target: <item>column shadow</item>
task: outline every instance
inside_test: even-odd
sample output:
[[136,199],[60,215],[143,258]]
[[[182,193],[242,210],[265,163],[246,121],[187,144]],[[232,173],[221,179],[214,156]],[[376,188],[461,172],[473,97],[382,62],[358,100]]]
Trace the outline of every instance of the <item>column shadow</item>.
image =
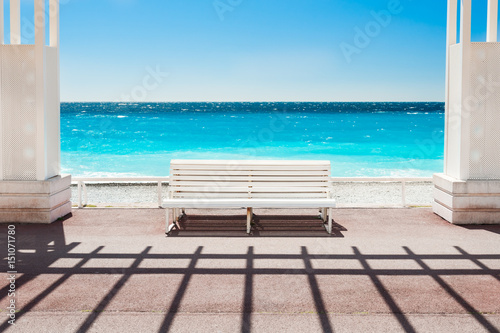
[[[359,247],[352,247],[352,254],[333,254],[326,251],[312,251],[304,246],[297,248],[297,254],[258,253],[253,245],[248,247],[246,253],[203,253],[203,247],[199,246],[194,252],[178,253],[155,253],[152,246],[147,246],[141,252],[107,253],[103,251],[107,245],[101,245],[83,253],[73,251],[80,243],[65,243],[63,223],[57,222],[48,226],[15,226],[21,236],[18,243],[19,259],[16,269],[24,274],[16,282],[16,287],[20,289],[38,276],[49,274],[60,277],[39,293],[25,296],[28,300],[16,317],[20,321],[24,315],[33,309],[62,285],[71,283],[70,278],[80,275],[95,275],[96,279],[102,274],[119,274],[120,278],[91,311],[79,327],[77,332],[88,332],[92,326],[107,310],[112,301],[123,289],[132,276],[137,275],[163,276],[170,275],[182,276],[181,282],[168,300],[169,305],[166,309],[158,332],[171,332],[175,319],[181,308],[187,292],[195,276],[218,276],[237,275],[245,278],[241,287],[243,299],[241,317],[240,331],[246,333],[254,330],[252,323],[254,311],[255,279],[258,275],[293,276],[304,276],[307,280],[307,285],[302,287],[308,288],[322,332],[335,332],[334,316],[325,302],[325,294],[317,277],[321,276],[365,276],[369,278],[380,298],[388,307],[404,332],[416,332],[416,328],[398,303],[396,298],[384,284],[381,277],[400,276],[400,277],[421,276],[432,278],[465,312],[470,314],[488,332],[499,332],[498,328],[462,294],[451,286],[443,277],[463,276],[468,277],[473,281],[475,276],[490,276],[500,282],[500,269],[491,269],[482,260],[500,260],[500,254],[472,254],[457,245],[455,254],[418,254],[407,247],[402,247],[404,254],[364,254]],[[369,263],[375,260],[401,260],[415,262],[421,269],[392,268],[388,269],[375,269]],[[200,259],[209,260],[240,260],[245,262],[245,268],[228,268],[220,267],[204,268],[197,265]],[[304,269],[293,269],[256,265],[260,260],[301,260],[304,265]],[[109,261],[124,259],[132,259],[132,264],[126,268],[110,267],[88,267],[84,265],[93,259],[105,259]],[[319,268],[313,265],[316,259],[328,260],[335,263],[347,260],[357,260],[360,264],[360,268]],[[164,260],[167,259],[188,259],[188,267],[140,266],[144,260]],[[451,263],[442,269],[432,269],[425,261],[437,259]],[[468,260],[476,266],[470,269],[456,269],[453,263],[456,260]],[[59,259],[70,259],[78,261],[71,267],[58,267],[51,265]],[[3,234],[0,243],[4,262],[6,257],[6,238]],[[8,286],[2,288],[1,299],[6,299]],[[0,331],[4,331],[9,325],[6,319],[0,326]]]

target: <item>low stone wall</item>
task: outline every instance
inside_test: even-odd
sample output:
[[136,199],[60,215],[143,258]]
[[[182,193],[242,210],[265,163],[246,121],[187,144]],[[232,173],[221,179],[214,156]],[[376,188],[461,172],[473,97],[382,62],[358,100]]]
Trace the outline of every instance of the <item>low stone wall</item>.
[[45,181],[0,181],[0,223],[51,223],[71,213],[71,176],[57,176]]
[[442,174],[438,174],[434,176],[434,197],[433,208],[434,212],[453,224],[500,224],[500,181],[492,180],[478,180],[460,181]]

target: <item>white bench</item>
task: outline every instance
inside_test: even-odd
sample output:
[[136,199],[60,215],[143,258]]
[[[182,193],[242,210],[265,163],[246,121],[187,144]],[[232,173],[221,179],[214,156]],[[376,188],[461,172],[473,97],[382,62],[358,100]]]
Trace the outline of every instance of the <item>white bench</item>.
[[[247,208],[247,233],[251,233],[251,223],[253,215],[253,208],[319,208],[328,233],[332,233],[332,210],[335,206],[335,201],[332,197],[330,177],[330,161],[285,161],[263,160],[171,160],[170,179],[167,198],[163,202],[162,208],[166,208],[166,234],[171,231],[187,208],[195,208],[199,209],[208,208]],[[170,225],[170,209],[173,209],[173,223]]]

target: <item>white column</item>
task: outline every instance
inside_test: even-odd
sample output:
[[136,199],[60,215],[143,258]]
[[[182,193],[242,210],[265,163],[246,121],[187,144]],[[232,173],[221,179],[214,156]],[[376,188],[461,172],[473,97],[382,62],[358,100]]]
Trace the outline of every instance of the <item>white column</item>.
[[0,45],[4,44],[4,1],[2,0],[0,0]]
[[496,38],[498,0],[488,0],[488,43],[471,43],[471,8],[472,0],[460,0],[461,11],[460,24],[460,43],[456,45],[456,6],[457,0],[448,0],[447,65],[446,104],[446,161],[444,174],[434,174],[434,194],[433,211],[448,221],[457,224],[500,224],[500,153],[498,149],[498,134],[500,130],[500,92],[488,76],[495,78],[500,75],[500,68],[494,65],[500,55],[500,51],[497,47]]
[[49,14],[50,20],[49,18],[50,26],[50,46],[53,47],[59,47],[60,31],[59,8],[59,0],[50,0],[49,7]]
[[461,133],[460,138],[461,138],[460,169],[459,174],[461,180],[467,180],[469,176],[470,144],[469,130],[470,126],[470,113],[474,111],[469,109],[471,104],[467,102],[471,96],[470,87],[470,60],[469,62],[471,51],[471,0],[461,0],[461,33],[460,31],[462,50],[462,89],[461,124],[460,129]]
[[20,0],[10,0],[10,24],[11,34],[10,32],[11,40],[11,44],[15,45],[20,44],[21,44],[21,25]]
[[447,15],[447,45],[450,46],[456,44],[457,34],[457,21],[458,5],[458,1],[456,0],[449,0],[448,2]]
[[[50,0],[49,5],[49,15],[50,37],[50,47],[56,49],[56,63],[55,68],[50,68],[56,72],[51,72],[51,76],[56,76],[48,84],[55,86],[54,88],[52,99],[55,99],[55,104],[47,107],[55,109],[55,113],[51,113],[50,117],[51,117],[50,121],[53,122],[52,127],[48,129],[51,132],[57,132],[56,140],[50,141],[49,145],[57,145],[57,149],[54,150],[56,155],[55,159],[57,164],[57,174],[60,174],[60,162],[61,158],[60,139],[60,46],[60,0]],[[49,163],[55,163],[53,157]],[[52,172],[50,169],[48,172]]]
[[[10,0],[11,8],[11,45],[0,45],[0,72],[0,86],[3,80],[6,84],[0,88],[0,109],[0,130],[0,161],[5,162],[0,164],[0,193],[4,199],[0,201],[0,223],[20,222],[25,223],[50,223],[71,212],[71,175],[61,177],[59,173],[60,150],[59,81],[59,0],[28,0],[34,4],[34,23],[35,45],[16,46],[21,43],[20,32],[20,2],[26,0]],[[50,46],[46,46],[45,4],[50,1]],[[0,10],[0,35],[4,30],[2,24],[2,14]],[[8,138],[7,142],[1,143],[3,137]],[[4,2],[0,0],[1,10]],[[34,160],[31,152],[35,154]]]
[[34,12],[35,32],[35,48],[36,88],[36,97],[37,139],[36,158],[37,156],[37,180],[41,181],[45,180],[45,172],[47,168],[46,149],[46,138],[45,134],[46,130],[45,93],[44,61],[45,35],[45,0],[35,0]]
[[[450,85],[450,46],[456,44],[457,36],[457,22],[458,4],[457,0],[448,0],[447,19],[447,36],[446,59],[446,69],[445,92],[445,108],[449,111],[450,98]],[[448,132],[449,126],[448,121],[448,117],[445,117],[445,149],[444,170],[447,174],[448,138]]]
[[488,5],[487,26],[487,42],[497,42],[497,38],[498,6],[498,0],[488,0]]
[[461,0],[461,43],[470,43],[471,39],[471,0]]

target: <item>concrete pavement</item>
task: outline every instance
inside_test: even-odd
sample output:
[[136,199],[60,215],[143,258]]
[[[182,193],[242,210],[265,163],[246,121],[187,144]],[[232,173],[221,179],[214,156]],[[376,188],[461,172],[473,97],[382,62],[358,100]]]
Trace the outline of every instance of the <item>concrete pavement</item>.
[[253,236],[245,235],[245,211],[189,211],[179,230],[166,238],[164,234],[164,211],[157,209],[73,209],[73,217],[48,225],[15,225],[16,265],[16,326],[7,323],[9,282],[7,278],[7,225],[1,226],[0,243],[2,266],[0,305],[4,317],[0,323],[0,331],[27,332],[377,332],[498,332],[500,328],[500,226],[459,227],[447,223],[427,209],[335,209],[336,228],[333,236],[326,234],[314,210],[291,211],[257,210]]

